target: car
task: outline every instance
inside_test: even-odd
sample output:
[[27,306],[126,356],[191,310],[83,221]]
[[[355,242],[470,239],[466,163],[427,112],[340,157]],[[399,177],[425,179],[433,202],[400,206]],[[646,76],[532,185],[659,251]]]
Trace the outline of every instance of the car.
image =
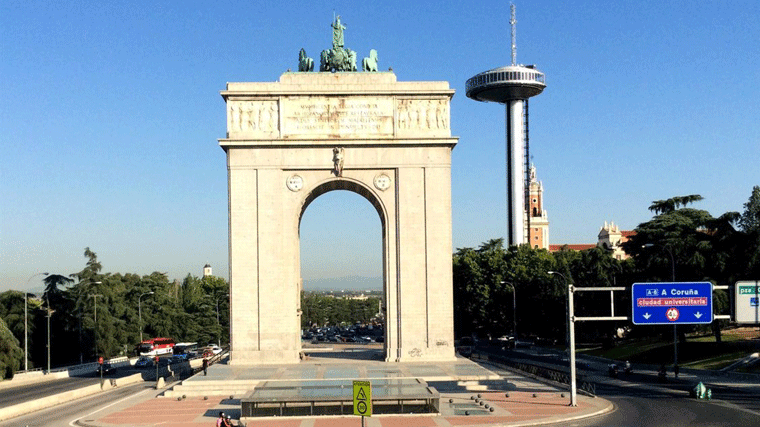
[[186,354],[175,355],[170,358],[169,363],[172,364],[184,362],[188,360],[189,358],[189,354],[185,353]]
[[112,365],[110,361],[106,361],[101,364],[98,364],[98,366],[96,369],[96,374],[99,375],[106,375],[112,373],[116,371],[116,367]]
[[217,355],[221,353],[222,349],[218,346],[213,344],[209,345],[203,349],[203,352],[204,356],[209,354],[213,355]]
[[134,367],[139,369],[142,368],[146,368],[154,366],[153,365],[153,359],[147,356],[142,356],[135,362]]

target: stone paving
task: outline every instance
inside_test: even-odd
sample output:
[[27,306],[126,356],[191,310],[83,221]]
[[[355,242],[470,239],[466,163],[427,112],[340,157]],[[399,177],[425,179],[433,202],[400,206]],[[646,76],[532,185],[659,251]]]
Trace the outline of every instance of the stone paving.
[[[469,391],[456,387],[456,382],[450,382],[451,388],[441,391],[440,414],[422,415],[376,415],[365,419],[365,426],[370,427],[418,426],[422,427],[475,426],[505,426],[534,425],[567,421],[612,411],[612,404],[603,399],[578,395],[578,407],[569,407],[569,393],[520,375],[488,366],[489,378],[495,374],[501,377],[500,381],[488,380],[488,391]],[[214,426],[220,410],[232,416],[234,425],[243,425],[238,420],[240,416],[240,399],[216,396],[177,398],[161,397],[163,390],[156,390],[133,399],[129,399],[100,412],[95,417],[79,421],[80,425],[97,427],[140,426]],[[245,426],[266,427],[353,427],[361,425],[359,416],[273,417],[250,419],[244,421]],[[229,366],[222,364],[209,367],[209,375],[201,379],[202,373],[196,380],[211,381],[215,378],[227,378],[231,371]],[[486,404],[494,410],[485,409]],[[434,385],[442,386],[442,382]],[[484,401],[476,403],[476,399]]]

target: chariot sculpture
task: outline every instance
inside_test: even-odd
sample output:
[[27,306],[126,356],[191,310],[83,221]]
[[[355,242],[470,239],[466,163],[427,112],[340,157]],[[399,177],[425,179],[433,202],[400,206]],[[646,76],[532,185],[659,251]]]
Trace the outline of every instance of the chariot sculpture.
[[[355,51],[345,47],[344,42],[344,30],[347,28],[341,23],[340,16],[337,16],[331,25],[332,31],[332,48],[321,51],[320,60],[319,71],[324,72],[353,72],[357,71],[357,55]],[[362,70],[368,72],[377,72],[377,51],[371,48],[369,57],[365,57],[362,62]],[[301,49],[299,56],[299,72],[308,72],[313,71],[315,65],[313,59],[307,56],[305,50]]]

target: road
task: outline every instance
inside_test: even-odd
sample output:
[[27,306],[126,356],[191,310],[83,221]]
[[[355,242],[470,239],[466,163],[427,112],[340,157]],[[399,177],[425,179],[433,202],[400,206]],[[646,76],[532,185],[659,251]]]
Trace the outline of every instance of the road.
[[[757,385],[736,384],[729,386],[706,383],[713,390],[713,401],[699,400],[689,397],[689,391],[699,379],[693,375],[683,373],[677,380],[671,377],[664,383],[660,383],[656,372],[652,370],[636,370],[630,375],[620,374],[618,378],[610,378],[607,371],[607,363],[594,359],[579,357],[578,364],[578,371],[586,380],[596,383],[596,394],[612,402],[615,406],[615,411],[602,416],[570,423],[563,423],[557,425],[582,427],[603,426],[635,426],[639,427],[656,426],[721,427],[756,426],[760,425],[760,396]],[[566,360],[555,353],[534,349],[519,352],[518,356],[540,361],[557,366],[567,366]]]
[[0,427],[16,427],[20,426],[37,427],[70,427],[75,425],[74,421],[78,419],[88,419],[88,417],[97,416],[97,412],[106,408],[113,404],[127,400],[144,398],[146,394],[156,391],[151,383],[139,383],[118,388],[63,404],[50,409],[35,412],[28,415],[1,422]]
[[[100,376],[91,372],[75,376],[12,387],[0,389],[0,408],[17,404],[29,401],[98,383],[101,381]],[[129,365],[128,367],[121,367],[111,374],[104,376],[105,381],[114,378],[119,378],[131,375],[140,372]],[[155,372],[146,372],[146,380],[149,375],[153,380],[155,377]]]

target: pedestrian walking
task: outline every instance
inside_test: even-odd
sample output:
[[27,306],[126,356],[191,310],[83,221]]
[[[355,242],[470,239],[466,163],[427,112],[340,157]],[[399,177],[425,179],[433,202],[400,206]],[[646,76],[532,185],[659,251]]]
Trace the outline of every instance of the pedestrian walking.
[[207,371],[209,363],[208,358],[204,358],[202,364],[204,375],[205,376],[207,376]]
[[216,427],[224,427],[226,423],[225,419],[225,415],[224,412],[219,412],[219,416],[217,420],[216,421]]

